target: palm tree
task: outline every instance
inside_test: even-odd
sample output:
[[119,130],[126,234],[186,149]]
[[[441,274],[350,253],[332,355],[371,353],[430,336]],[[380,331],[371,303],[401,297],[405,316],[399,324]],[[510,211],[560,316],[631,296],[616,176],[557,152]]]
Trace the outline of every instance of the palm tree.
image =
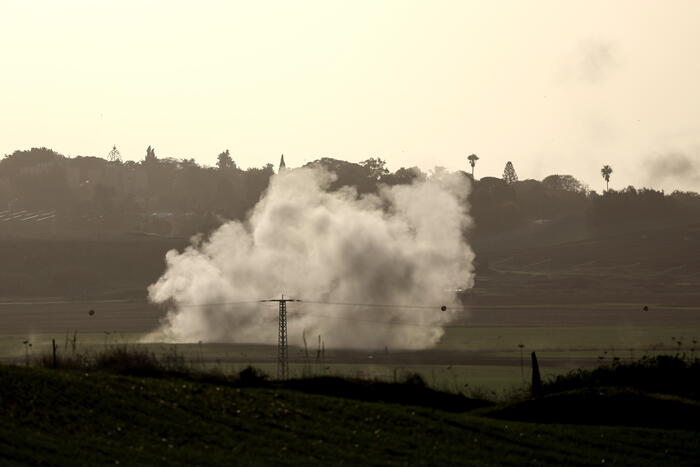
[[606,191],[608,190],[609,184],[610,176],[613,172],[613,169],[608,165],[604,165],[602,169],[601,170],[601,174],[604,179],[605,179],[606,183]]
[[479,158],[476,154],[470,154],[467,159],[469,160],[470,165],[472,169],[472,179],[474,175],[474,169],[476,161],[480,159]]

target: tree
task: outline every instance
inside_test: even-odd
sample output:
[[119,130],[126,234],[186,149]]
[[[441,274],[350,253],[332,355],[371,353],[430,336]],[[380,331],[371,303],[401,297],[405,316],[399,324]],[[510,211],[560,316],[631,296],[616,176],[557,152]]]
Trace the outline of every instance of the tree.
[[6,175],[19,173],[23,168],[40,165],[48,165],[60,163],[66,158],[52,149],[42,147],[40,148],[32,148],[28,151],[18,150],[10,155],[6,155],[0,162],[0,168],[4,171]]
[[584,193],[587,191],[587,187],[571,175],[559,175],[556,174],[545,177],[542,181],[542,185],[549,189],[562,191]]
[[472,169],[472,179],[474,176],[474,168],[477,160],[479,160],[479,158],[476,154],[472,154],[467,157],[467,158],[469,161],[470,165]]
[[217,167],[222,170],[227,169],[233,169],[237,168],[236,164],[230,155],[230,154],[228,149],[218,155],[217,160]]
[[194,158],[184,158],[176,164],[179,169],[192,169],[190,168],[198,169],[199,167]]
[[389,173],[382,178],[382,182],[388,185],[409,184],[413,183],[414,180],[424,180],[427,178],[426,174],[421,171],[419,167],[415,167],[406,168],[402,167],[394,173]]
[[332,158],[323,158],[308,163],[303,167],[321,168],[336,175],[336,179],[332,182],[328,188],[332,192],[344,186],[354,187],[358,193],[363,194],[377,191],[378,181],[370,177],[368,168],[364,165],[349,162]]
[[504,169],[503,176],[504,177],[502,177],[505,182],[509,184],[519,180],[516,172],[511,161],[508,161]]
[[117,163],[121,163],[121,156],[119,151],[116,147],[116,145],[114,145],[112,149],[108,154],[108,159],[110,162]]
[[514,186],[506,183],[503,179],[494,177],[484,177],[478,181],[474,181],[473,190],[470,196],[470,203],[472,207],[470,211],[480,232],[496,232],[509,228],[520,222],[521,217],[517,210],[517,198]]
[[613,169],[608,165],[604,165],[602,169],[601,170],[601,174],[604,179],[605,179],[606,183],[606,192],[609,188],[609,184],[610,176],[613,172]]
[[388,169],[386,167],[386,162],[380,158],[370,158],[366,160],[359,163],[369,172],[369,177],[375,180],[379,180],[383,176],[389,173]]
[[155,154],[155,150],[149,145],[147,149],[147,153],[144,160],[144,163],[149,164],[155,163],[158,160]]

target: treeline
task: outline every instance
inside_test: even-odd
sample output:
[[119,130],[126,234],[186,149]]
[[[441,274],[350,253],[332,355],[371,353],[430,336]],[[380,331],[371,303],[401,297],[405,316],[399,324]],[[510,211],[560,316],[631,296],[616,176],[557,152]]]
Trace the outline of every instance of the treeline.
[[535,222],[547,222],[576,219],[594,231],[637,225],[649,225],[667,223],[684,223],[700,221],[700,194],[693,192],[675,191],[669,194],[648,188],[636,189],[631,186],[619,191],[607,190],[600,194],[591,190],[570,175],[550,175],[541,181],[531,180],[507,182],[502,179],[486,177],[475,183],[471,199],[477,228],[484,232],[496,232],[512,229]]
[[[159,158],[150,146],[141,162],[109,160],[95,157],[65,157],[51,149],[41,148],[15,152],[0,161],[0,211],[52,211],[57,214],[51,228],[55,231],[104,232],[144,231],[169,236],[185,236],[210,230],[226,219],[243,219],[260,198],[274,173],[272,164],[245,170],[239,169],[228,150],[219,154],[216,168],[198,165],[193,159]],[[487,177],[474,181],[470,202],[477,233],[487,234],[508,231],[532,224],[575,218],[595,229],[627,223],[684,222],[700,219],[700,197],[697,193],[676,191],[670,194],[655,190],[630,187],[620,191],[608,190],[601,194],[593,192],[571,175],[551,175],[541,180],[518,180],[512,167],[501,178]],[[330,189],[352,186],[361,194],[375,192],[380,185],[404,184],[431,176],[414,167],[389,171],[381,159],[371,158],[358,164],[331,158],[322,158],[306,165],[324,167],[338,175]]]
[[221,223],[221,219],[243,218],[248,210],[257,202],[274,172],[271,163],[260,168],[238,169],[226,151],[220,155],[220,167],[213,168],[199,165],[192,159],[158,158],[150,146],[143,161],[110,161],[95,157],[81,157],[67,158],[48,148],[33,148],[27,151],[17,151],[0,161],[0,210],[52,210],[57,212],[55,229],[79,231],[144,231],[167,235],[189,235],[195,232],[206,231]]
[[[541,180],[518,180],[510,161],[502,178],[486,177],[476,180],[467,171],[462,174],[471,180],[470,212],[474,219],[476,233],[485,235],[518,229],[529,225],[571,220],[587,225],[592,230],[618,227],[631,224],[652,224],[660,222],[678,223],[700,221],[700,194],[693,192],[674,191],[670,194],[648,188],[636,189],[631,186],[620,191],[607,190],[601,194],[591,190],[572,175],[551,175]],[[424,179],[429,176],[416,167],[399,169],[395,172],[389,172],[381,159],[371,158],[359,164],[328,158],[324,158],[308,164],[321,166],[336,173],[338,177],[331,187],[354,186],[360,194],[376,191],[379,186],[411,183],[414,179]],[[445,170],[438,167],[435,172]]]
[[700,194],[693,192],[675,191],[669,194],[648,188],[636,189],[631,186],[619,191],[607,190],[600,194],[591,190],[570,175],[551,175],[540,181],[534,180],[514,181],[509,183],[502,179],[486,177],[476,182],[471,196],[472,212],[480,232],[497,232],[512,229],[535,222],[546,222],[577,219],[593,230],[601,230],[629,225],[648,225],[662,223],[680,223],[700,221]]

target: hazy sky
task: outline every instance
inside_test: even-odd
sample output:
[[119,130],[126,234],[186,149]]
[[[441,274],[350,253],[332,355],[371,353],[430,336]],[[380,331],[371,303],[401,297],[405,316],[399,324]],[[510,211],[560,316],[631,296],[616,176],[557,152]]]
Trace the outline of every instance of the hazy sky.
[[115,143],[125,159],[143,159],[147,145],[155,146],[157,156],[191,157],[212,166],[218,153],[227,148],[241,167],[277,163],[282,152],[291,167],[327,155],[357,162],[373,155],[387,160],[391,170],[404,166],[467,168],[466,155],[479,154],[476,176],[501,176],[505,163],[511,159],[521,179],[542,177],[552,173],[571,173],[598,190],[605,185],[598,171],[605,162],[614,168],[610,187],[620,188],[629,184],[700,190],[700,1],[420,1],[253,1],[239,2],[113,1],[0,1],[0,154],[36,146],[47,146],[67,155],[96,155],[104,157]]

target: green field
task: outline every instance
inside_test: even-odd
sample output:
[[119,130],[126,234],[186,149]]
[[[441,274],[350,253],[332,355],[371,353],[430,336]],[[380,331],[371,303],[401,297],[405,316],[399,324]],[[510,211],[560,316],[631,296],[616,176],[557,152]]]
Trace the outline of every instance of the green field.
[[694,465],[700,455],[700,437],[689,431],[643,428],[539,424],[492,419],[469,413],[449,413],[440,410],[306,394],[285,389],[239,388],[222,383],[209,383],[177,378],[143,378],[93,373],[0,366],[0,462],[4,465],[56,465],[293,465],[304,464],[337,465],[602,465]]
[[[291,376],[334,375],[394,381],[411,372],[419,373],[433,387],[456,392],[483,391],[498,395],[529,383],[529,352],[536,350],[544,378],[582,367],[590,367],[617,359],[628,360],[661,353],[700,353],[693,342],[700,336],[700,325],[691,325],[659,326],[646,325],[542,327],[467,326],[449,327],[436,348],[419,351],[406,351],[390,349],[358,351],[338,349],[326,349],[323,358],[316,358],[316,349],[310,349],[308,360],[303,349],[298,347],[290,347]],[[138,344],[144,334],[131,332],[94,332],[79,332],[0,335],[0,360],[22,364],[50,351],[52,338],[56,340],[59,354],[95,353],[107,347],[117,345],[145,346],[159,355],[175,352],[182,355],[190,366],[197,369],[217,369],[225,373],[235,373],[251,364],[274,376],[276,352],[275,345],[215,343],[187,344]],[[31,349],[22,343],[25,339],[32,342]]]

